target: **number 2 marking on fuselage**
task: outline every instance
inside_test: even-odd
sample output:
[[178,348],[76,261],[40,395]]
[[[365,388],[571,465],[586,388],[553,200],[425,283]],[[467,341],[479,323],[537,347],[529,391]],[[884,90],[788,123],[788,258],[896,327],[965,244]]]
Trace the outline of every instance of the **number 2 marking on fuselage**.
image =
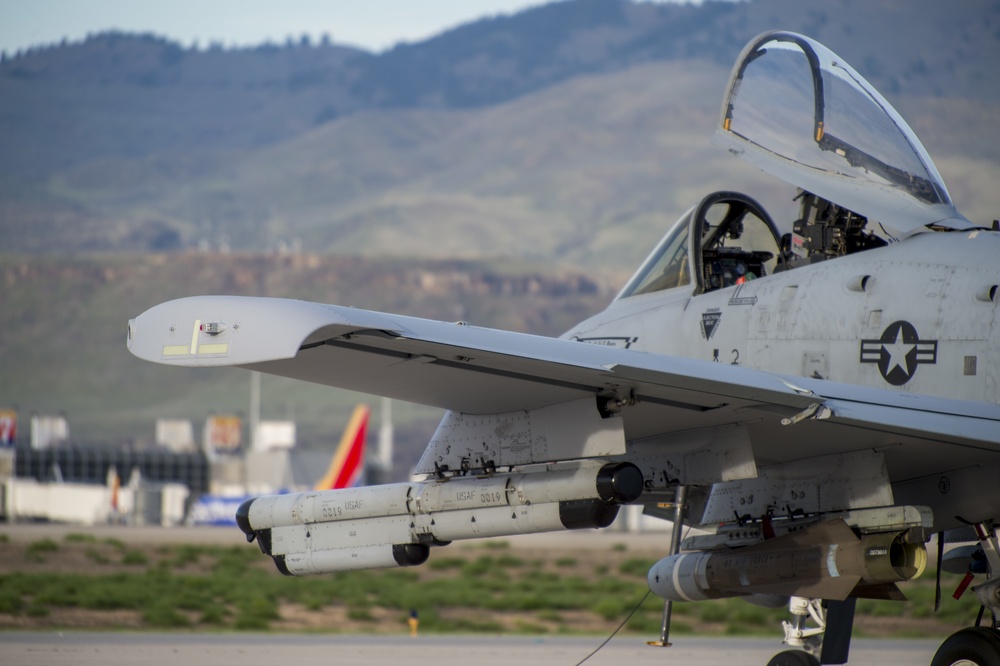
[[[732,349],[731,352],[733,358],[730,364],[733,365],[739,365],[740,356],[740,352],[736,349]],[[712,362],[720,362],[720,349],[713,349],[713,355]]]

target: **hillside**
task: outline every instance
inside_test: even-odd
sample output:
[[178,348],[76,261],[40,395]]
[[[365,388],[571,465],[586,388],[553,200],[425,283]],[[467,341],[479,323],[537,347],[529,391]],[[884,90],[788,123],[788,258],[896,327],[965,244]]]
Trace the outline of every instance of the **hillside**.
[[[51,180],[51,188],[95,215],[53,236],[78,239],[76,247],[102,249],[102,243],[139,250],[157,246],[171,229],[178,247],[190,247],[205,239],[215,243],[224,235],[235,249],[269,248],[298,237],[306,247],[356,254],[384,254],[438,257],[508,256],[593,263],[601,253],[619,269],[631,269],[679,214],[709,189],[706,184],[737,164],[708,145],[716,104],[691,104],[691,99],[706,99],[705,87],[724,85],[726,70],[702,62],[688,66],[654,63],[611,76],[583,77],[502,105],[472,110],[404,110],[368,112],[328,123],[297,138],[243,153],[233,160],[197,164],[184,157],[109,161],[68,170]],[[36,224],[31,226],[24,243],[38,237]],[[201,211],[204,217],[191,218],[191,210]]]
[[637,259],[622,246],[646,245],[701,193],[732,184],[707,141],[731,60],[752,35],[774,26],[806,32],[845,56],[898,105],[929,147],[967,216],[987,222],[998,214],[997,198],[979,186],[996,180],[998,159],[988,148],[1000,102],[996,63],[1000,61],[1000,3],[981,0],[864,3],[857,0],[835,0],[820,7],[791,0],[708,2],[698,6],[601,0],[578,0],[547,5],[458,27],[429,40],[374,54],[330,44],[293,43],[246,49],[187,49],[153,35],[108,34],[4,57],[0,68],[0,231],[6,251],[173,250],[226,240],[234,249],[263,250],[297,238],[315,250],[362,254],[399,253],[401,233],[407,237],[406,251],[425,256],[515,256],[630,265]]
[[[225,243],[237,251],[258,251],[298,242],[317,251],[369,256],[476,257],[518,257],[541,262],[551,258],[574,265],[601,265],[613,271],[630,271],[676,218],[712,189],[737,188],[761,198],[781,223],[791,220],[791,188],[732,159],[709,144],[717,112],[716,92],[724,87],[728,69],[703,61],[649,64],[612,74],[584,76],[502,104],[476,109],[405,109],[372,111],[332,121],[292,139],[208,159],[163,154],[139,159],[109,158],[66,169],[48,180],[45,195],[29,200],[7,197],[0,204],[11,217],[4,233],[10,249],[25,252],[130,250],[166,251]],[[932,153],[961,210],[984,225],[1000,214],[998,192],[987,184],[1000,177],[1000,160],[981,139],[984,129],[1000,111],[1000,105],[902,95],[896,101]]]

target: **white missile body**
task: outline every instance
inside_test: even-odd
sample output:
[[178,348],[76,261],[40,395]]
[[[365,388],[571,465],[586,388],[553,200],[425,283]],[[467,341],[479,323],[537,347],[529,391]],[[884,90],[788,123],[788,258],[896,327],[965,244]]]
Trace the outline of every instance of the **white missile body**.
[[571,467],[478,477],[453,477],[441,480],[258,497],[243,503],[237,513],[237,523],[250,540],[257,539],[264,553],[272,556],[281,572],[294,575],[421,564],[427,559],[430,545],[440,545],[454,540],[608,526],[617,514],[619,504],[636,500],[643,490],[643,477],[638,468],[629,463],[586,462]]

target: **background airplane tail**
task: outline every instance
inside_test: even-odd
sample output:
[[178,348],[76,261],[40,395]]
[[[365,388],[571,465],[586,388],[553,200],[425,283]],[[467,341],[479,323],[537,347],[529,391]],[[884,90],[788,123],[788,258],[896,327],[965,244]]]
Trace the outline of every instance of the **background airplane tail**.
[[366,405],[357,405],[344,431],[339,444],[333,456],[329,467],[325,474],[315,485],[314,490],[326,490],[352,487],[361,483],[364,464],[364,451],[370,412],[370,408]]

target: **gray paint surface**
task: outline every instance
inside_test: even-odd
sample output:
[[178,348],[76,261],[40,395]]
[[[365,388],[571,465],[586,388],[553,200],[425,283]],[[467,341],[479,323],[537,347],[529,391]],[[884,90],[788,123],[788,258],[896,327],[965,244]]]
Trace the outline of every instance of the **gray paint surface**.
[[[0,660],[8,666],[138,666],[187,663],[205,666],[270,666],[278,662],[300,666],[335,663],[341,666],[391,664],[414,666],[435,666],[439,664],[475,664],[479,666],[498,666],[540,664],[551,666],[577,664],[601,643],[605,637],[439,636],[337,636],[234,634],[4,633],[0,635]],[[698,664],[702,666],[729,666],[733,664],[764,664],[783,647],[774,639],[678,637],[671,648],[647,647],[640,636],[617,637],[586,662],[589,666],[629,664],[633,666],[673,664]],[[938,646],[936,640],[856,640],[852,652],[851,665],[907,666],[929,662]]]

